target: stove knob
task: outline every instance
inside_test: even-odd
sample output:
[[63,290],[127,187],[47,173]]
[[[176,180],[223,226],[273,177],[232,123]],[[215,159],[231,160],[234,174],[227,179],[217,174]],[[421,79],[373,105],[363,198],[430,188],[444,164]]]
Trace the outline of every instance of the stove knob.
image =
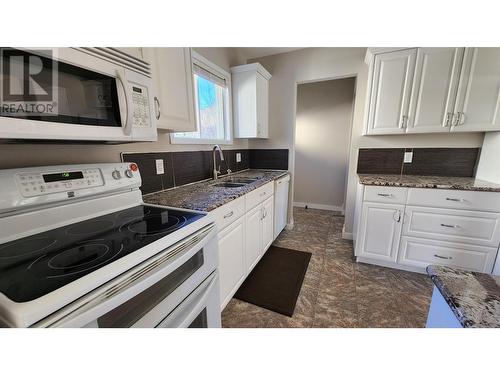
[[121,178],[121,175],[119,171],[118,170],[114,170],[112,173],[112,177],[117,180]]
[[128,169],[125,171],[125,175],[129,178],[132,178],[133,177],[133,173],[132,170]]

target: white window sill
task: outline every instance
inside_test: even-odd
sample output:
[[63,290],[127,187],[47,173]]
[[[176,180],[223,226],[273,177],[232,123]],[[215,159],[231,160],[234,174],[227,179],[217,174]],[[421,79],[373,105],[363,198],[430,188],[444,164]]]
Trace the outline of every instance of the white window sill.
[[174,137],[171,133],[170,138],[170,143],[173,144],[188,144],[186,145],[193,144],[211,144],[232,145],[234,140],[210,139],[187,138],[178,138]]

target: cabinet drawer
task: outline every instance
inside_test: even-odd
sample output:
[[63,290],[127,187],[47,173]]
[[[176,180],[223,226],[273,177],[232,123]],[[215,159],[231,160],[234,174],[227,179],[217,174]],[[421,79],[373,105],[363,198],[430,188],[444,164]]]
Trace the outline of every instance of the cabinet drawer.
[[408,188],[391,187],[379,186],[366,186],[364,194],[364,201],[377,202],[384,203],[401,204],[405,204],[407,195]]
[[461,190],[429,189],[418,189],[410,188],[408,194],[408,204],[418,206],[437,207],[483,211],[500,212],[500,193],[494,192],[467,191]]
[[425,268],[430,264],[436,264],[450,266],[454,266],[470,270],[480,272],[491,273],[497,251],[497,248],[471,245],[467,244],[431,240],[419,238],[402,237],[401,246],[399,254],[399,263],[407,265]]
[[274,181],[268,183],[263,186],[252,191],[246,195],[246,205],[248,211],[269,197],[274,194]]
[[245,197],[241,197],[220,207],[210,213],[215,216],[214,217],[217,226],[217,230],[220,231],[236,220],[240,217],[245,213]]
[[404,224],[403,234],[408,236],[419,237],[449,241],[453,241],[480,245],[497,247],[500,241],[500,233],[499,226],[500,214],[495,213],[435,208],[406,206]]

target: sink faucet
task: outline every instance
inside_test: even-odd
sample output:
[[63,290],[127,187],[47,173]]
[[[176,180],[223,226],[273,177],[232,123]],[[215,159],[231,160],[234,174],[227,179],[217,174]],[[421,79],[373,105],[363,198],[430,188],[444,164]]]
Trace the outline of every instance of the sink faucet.
[[221,172],[220,171],[220,164],[218,168],[217,169],[216,162],[216,153],[217,149],[219,151],[220,159],[221,162],[224,161],[224,158],[222,150],[219,145],[215,145],[213,148],[213,179],[216,180],[217,180],[218,176]]

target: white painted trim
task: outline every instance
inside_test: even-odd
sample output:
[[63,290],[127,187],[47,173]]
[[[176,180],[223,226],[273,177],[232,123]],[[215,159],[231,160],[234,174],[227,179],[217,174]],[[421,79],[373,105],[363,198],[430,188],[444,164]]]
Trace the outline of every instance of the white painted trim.
[[308,208],[315,209],[319,209],[333,211],[338,211],[344,214],[344,207],[342,206],[338,206],[319,204],[303,202],[293,202],[293,206],[296,207],[300,207],[304,208],[307,204]]
[[342,238],[348,240],[354,240],[354,236],[353,233],[349,232],[345,232],[345,223],[342,229]]
[[404,265],[399,263],[382,261],[383,260],[378,260],[365,257],[356,256],[356,262],[370,264],[389,268],[398,269],[406,271],[415,272],[419,273],[426,274],[426,269],[424,268]]

